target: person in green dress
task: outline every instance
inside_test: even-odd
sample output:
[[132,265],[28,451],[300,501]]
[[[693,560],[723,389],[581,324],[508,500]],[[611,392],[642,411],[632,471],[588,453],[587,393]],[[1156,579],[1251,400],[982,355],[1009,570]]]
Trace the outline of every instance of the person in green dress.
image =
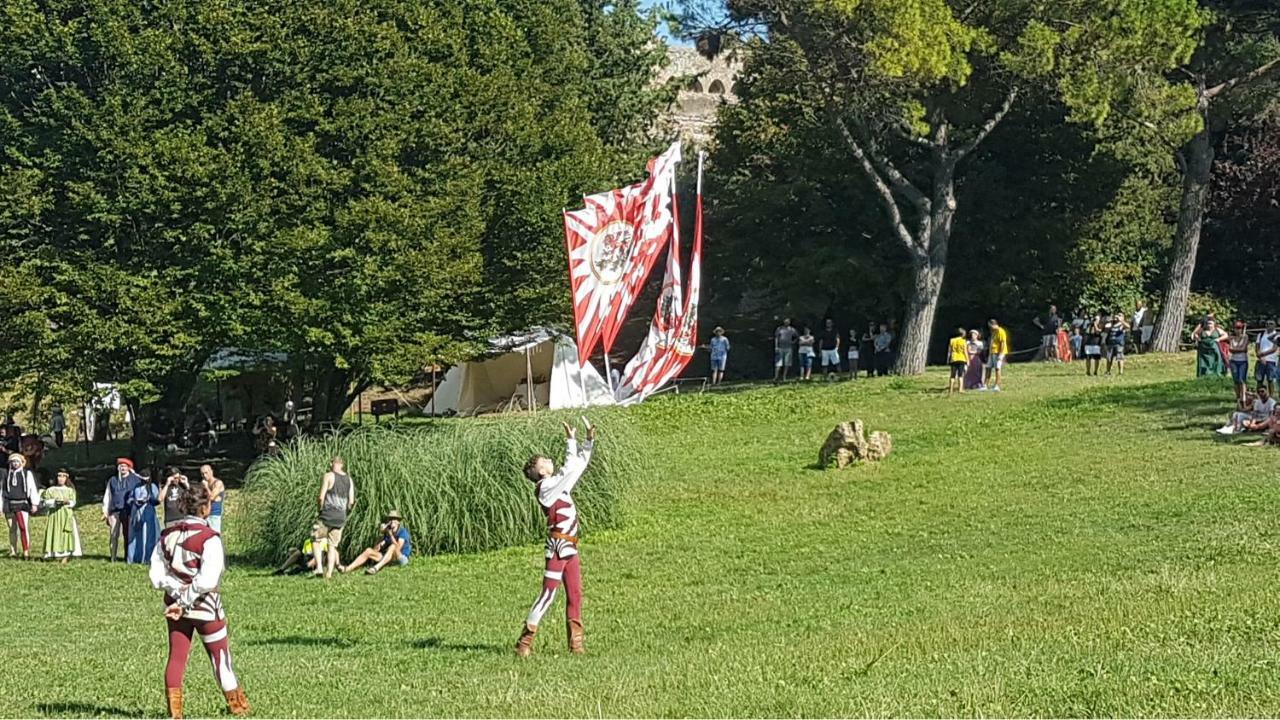
[[41,495],[41,503],[47,514],[44,559],[59,559],[62,564],[67,564],[71,557],[80,557],[82,553],[80,537],[73,509],[76,504],[76,491],[68,468],[60,468],[56,477],[55,484],[45,489]]
[[1214,319],[1206,319],[1193,335],[1197,350],[1197,376],[1215,375],[1220,376],[1226,375],[1226,366],[1220,345],[1221,341],[1227,338],[1228,334],[1222,328],[1218,327]]

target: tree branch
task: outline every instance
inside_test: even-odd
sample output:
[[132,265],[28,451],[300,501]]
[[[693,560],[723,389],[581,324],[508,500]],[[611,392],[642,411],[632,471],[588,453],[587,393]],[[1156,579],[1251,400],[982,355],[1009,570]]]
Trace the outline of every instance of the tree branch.
[[957,160],[963,159],[981,144],[987,137],[1000,123],[1011,109],[1019,94],[1019,87],[1015,84],[1009,90],[1001,106],[996,111],[983,125],[979,130],[976,136],[958,150],[955,155]]
[[1239,85],[1248,83],[1261,77],[1280,66],[1280,56],[1244,74],[1226,81],[1206,90],[1205,95],[1211,99],[1230,91]]
[[864,171],[875,187],[878,193],[896,234],[909,252],[917,255],[921,250],[916,240],[912,237],[903,220],[901,210],[893,195],[893,191],[881,176],[863,148],[850,131],[846,123],[833,111],[829,111],[832,119],[849,149],[861,165]]

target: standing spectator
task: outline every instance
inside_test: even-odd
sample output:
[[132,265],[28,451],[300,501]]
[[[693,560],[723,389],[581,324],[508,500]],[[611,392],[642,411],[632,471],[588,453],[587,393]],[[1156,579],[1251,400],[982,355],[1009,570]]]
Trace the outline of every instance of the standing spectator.
[[82,553],[80,537],[73,509],[76,504],[76,490],[69,471],[66,467],[58,469],[54,484],[42,492],[42,504],[47,512],[47,518],[44,547],[44,559],[58,559],[63,564],[67,564],[71,557],[80,557]]
[[342,538],[342,532],[349,514],[353,510],[356,503],[356,493],[353,480],[345,472],[344,460],[338,455],[331,460],[331,470],[324,475],[319,495],[319,520],[325,527],[328,544],[327,562],[321,555],[320,546],[315,546],[315,566],[314,575],[322,575],[327,579],[331,578],[340,560],[338,549]]
[[793,363],[793,348],[797,339],[797,332],[793,326],[791,321],[788,317],[775,331],[775,382],[785,382],[789,370]]
[[1270,395],[1275,396],[1275,386],[1278,378],[1277,363],[1280,359],[1280,335],[1277,335],[1276,320],[1268,320],[1263,331],[1259,336],[1256,346],[1257,361],[1256,366],[1256,378],[1259,383],[1266,383]]
[[54,440],[56,447],[61,448],[64,444],[66,425],[66,421],[63,409],[60,405],[51,406],[50,431]]
[[1070,343],[1071,353],[1073,359],[1078,359],[1082,357],[1084,338],[1081,327],[1073,326],[1071,330]]
[[1103,322],[1101,313],[1097,313],[1085,328],[1084,341],[1084,350],[1086,365],[1086,376],[1095,376],[1099,375],[1103,350]]
[[1238,320],[1233,324],[1233,330],[1228,338],[1228,344],[1230,369],[1235,387],[1237,399],[1243,401],[1247,392],[1248,374],[1248,360],[1249,340],[1245,323]]
[[964,393],[963,381],[968,361],[968,353],[965,328],[957,328],[957,334],[950,340],[948,353],[950,368],[950,374],[948,388],[948,397],[955,392]]
[[1107,342],[1106,356],[1107,364],[1106,376],[1111,376],[1113,363],[1117,364],[1118,374],[1122,376],[1124,372],[1126,335],[1128,328],[1122,313],[1116,312],[1105,327]]
[[171,524],[182,520],[184,516],[182,500],[182,496],[190,487],[189,479],[181,473],[179,468],[170,466],[165,473],[166,480],[159,493],[159,503],[163,504],[163,522],[166,527]]
[[888,376],[892,361],[892,350],[893,336],[887,324],[881,323],[879,327],[879,332],[873,337],[876,376]]
[[1058,350],[1058,332],[1062,324],[1056,305],[1050,305],[1047,317],[1043,319],[1039,317],[1034,318],[1033,322],[1042,332],[1042,351],[1046,360],[1060,361]]
[[862,335],[860,353],[861,359],[868,360],[865,364],[867,376],[871,377],[876,373],[875,350],[875,337],[878,333],[876,324],[873,322],[868,324],[868,330]]
[[840,354],[841,338],[839,333],[835,328],[833,320],[829,318],[824,321],[824,328],[820,340],[821,362],[823,371],[828,381],[834,381],[840,370]]
[[130,458],[117,458],[117,473],[108,481],[102,503],[102,516],[109,529],[109,561],[114,562],[117,556],[118,547],[122,539],[127,551],[129,535],[129,523],[130,511],[135,489],[142,483],[142,479],[134,470],[134,463]]
[[1197,377],[1209,375],[1221,376],[1226,374],[1226,369],[1220,343],[1227,338],[1227,333],[1218,327],[1212,316],[1207,316],[1193,332],[1192,337],[1197,349]]
[[1133,315],[1132,320],[1131,331],[1134,336],[1134,343],[1136,352],[1141,353],[1145,352],[1145,345],[1147,341],[1142,331],[1148,314],[1148,310],[1144,301],[1139,300]]
[[972,328],[969,332],[969,338],[966,344],[967,362],[964,384],[965,389],[972,390],[985,390],[985,385],[983,380],[984,364],[982,354],[985,347],[980,331]]
[[30,558],[30,515],[39,508],[39,494],[33,473],[26,468],[26,457],[18,453],[11,453],[8,458],[8,471],[3,490],[3,512],[9,529],[9,557],[15,557],[20,547],[23,559]]
[[713,335],[709,343],[711,362],[712,384],[717,385],[722,382],[727,363],[727,357],[731,346],[723,327],[717,326],[713,331]]
[[847,354],[848,356],[850,380],[856,380],[858,376],[860,356],[860,345],[856,329],[849,329],[848,348]]
[[811,333],[811,329],[805,325],[803,334],[798,339],[798,350],[801,366],[801,380],[806,381],[810,381],[815,358],[815,338]]
[[1083,309],[1077,308],[1072,311],[1071,327],[1083,330],[1088,322],[1088,320]]
[[15,421],[12,414],[6,414],[3,425],[0,429],[3,435],[4,448],[7,453],[15,453],[20,452],[20,442],[23,431],[21,427]]
[[200,467],[201,477],[201,483],[207,491],[211,501],[208,522],[210,527],[221,535],[222,530],[223,508],[226,489],[224,483],[214,475],[214,471],[211,465],[205,464]]
[[153,474],[135,487],[130,506],[129,527],[126,562],[132,564],[140,564],[149,562],[159,535],[159,529],[156,517],[156,507],[161,502]]
[[1007,331],[1000,325],[996,319],[991,319],[988,324],[990,333],[990,340],[988,350],[988,362],[986,380],[987,387],[994,392],[1001,392],[1002,371],[1008,354],[1010,350]]

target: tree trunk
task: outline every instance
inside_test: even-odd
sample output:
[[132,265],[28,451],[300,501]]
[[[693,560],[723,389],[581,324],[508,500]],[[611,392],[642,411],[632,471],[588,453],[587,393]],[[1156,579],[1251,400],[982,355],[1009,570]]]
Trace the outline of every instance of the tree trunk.
[[1182,339],[1191,285],[1207,204],[1214,153],[1208,123],[1208,97],[1201,88],[1198,109],[1206,126],[1183,148],[1183,186],[1176,233],[1172,250],[1173,254],[1159,316],[1153,333],[1152,350],[1158,352],[1177,352]]
[[924,372],[947,261],[949,238],[952,229],[956,206],[954,181],[956,165],[955,160],[944,155],[939,157],[933,183],[934,187],[930,216],[923,222],[917,236],[925,249],[912,255],[913,291],[908,305],[894,371],[900,375],[918,375]]

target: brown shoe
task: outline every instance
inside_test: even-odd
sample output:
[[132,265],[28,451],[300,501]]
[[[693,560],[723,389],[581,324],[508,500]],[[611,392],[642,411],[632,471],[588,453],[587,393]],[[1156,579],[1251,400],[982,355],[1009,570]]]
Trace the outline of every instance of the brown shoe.
[[538,627],[526,624],[516,644],[515,650],[518,657],[526,658],[531,656],[533,652],[533,641]]
[[250,709],[247,698],[242,688],[239,687],[234,690],[224,693],[226,699],[228,712],[234,716],[239,717],[243,717],[249,715]]
[[179,688],[166,688],[167,704],[169,717],[175,720],[180,720],[184,717],[183,712],[183,690],[180,686]]
[[570,619],[568,622],[568,643],[570,652],[574,654],[585,654],[585,649],[584,643],[585,637],[583,626],[580,620]]

